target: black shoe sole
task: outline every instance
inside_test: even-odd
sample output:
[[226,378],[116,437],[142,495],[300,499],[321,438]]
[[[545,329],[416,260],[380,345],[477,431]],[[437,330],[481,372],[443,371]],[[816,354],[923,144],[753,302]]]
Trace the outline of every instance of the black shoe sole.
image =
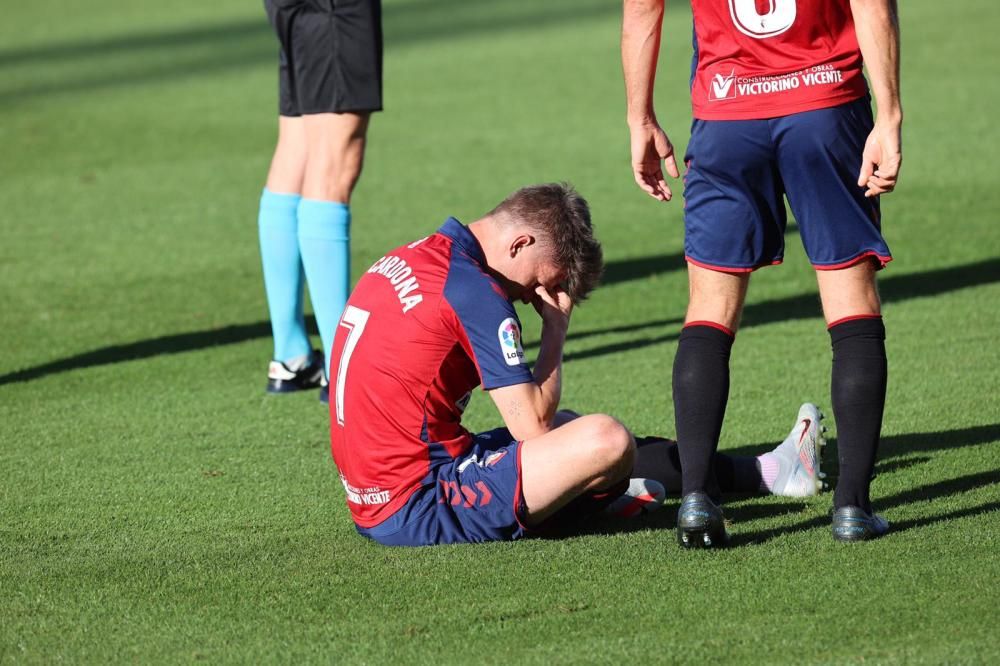
[[843,543],[850,543],[874,540],[883,536],[888,532],[878,532],[868,527],[842,526],[833,526],[831,531],[834,540]]
[[687,549],[699,549],[722,548],[726,547],[729,542],[729,536],[724,527],[719,530],[715,525],[703,528],[677,528],[677,541],[680,546]]
[[727,546],[729,541],[729,536],[726,530],[723,517],[720,509],[706,497],[703,501],[690,505],[687,517],[679,512],[676,534],[678,543],[682,548],[693,549],[721,548]]

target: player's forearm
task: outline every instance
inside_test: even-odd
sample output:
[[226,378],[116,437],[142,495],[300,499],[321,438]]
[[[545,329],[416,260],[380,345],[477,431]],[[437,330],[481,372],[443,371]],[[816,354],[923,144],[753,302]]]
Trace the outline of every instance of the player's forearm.
[[540,436],[554,429],[553,421],[558,409],[561,391],[561,345],[557,359],[553,357],[554,352],[552,347],[545,344],[546,339],[543,332],[543,341],[534,370],[535,382],[493,390],[492,396],[509,431],[515,439],[522,441]]
[[551,324],[547,322],[542,325],[542,339],[538,349],[538,358],[535,362],[535,382],[538,386],[539,396],[539,413],[546,423],[552,424],[552,420],[559,408],[559,401],[562,396],[562,353],[563,347],[566,343],[566,323]]
[[622,62],[626,91],[627,109],[627,121],[629,125],[641,125],[656,121],[653,105],[653,92],[664,10],[664,0],[624,0],[623,23],[621,43]]
[[545,322],[542,329],[539,353],[534,369],[535,382],[538,387],[536,410],[541,421],[549,427],[557,411],[561,395],[562,356],[567,330],[567,323],[561,322]]
[[903,115],[900,96],[900,72],[899,59],[900,43],[897,4],[896,0],[850,0],[858,41],[877,108],[877,120],[881,123],[901,124]]

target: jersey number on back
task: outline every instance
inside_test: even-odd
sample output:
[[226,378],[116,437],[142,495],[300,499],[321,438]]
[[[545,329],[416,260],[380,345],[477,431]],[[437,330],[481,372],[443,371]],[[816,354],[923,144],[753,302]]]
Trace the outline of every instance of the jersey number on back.
[[769,0],[769,11],[764,14],[759,13],[757,6],[757,0],[729,0],[730,13],[733,21],[738,30],[744,34],[757,39],[762,39],[772,37],[787,31],[795,21],[797,11],[796,4],[797,0]]
[[338,367],[335,390],[335,408],[338,425],[344,425],[344,395],[347,371],[351,357],[368,321],[370,313],[354,306],[348,305],[343,314],[339,325],[348,329],[348,335],[344,345]]

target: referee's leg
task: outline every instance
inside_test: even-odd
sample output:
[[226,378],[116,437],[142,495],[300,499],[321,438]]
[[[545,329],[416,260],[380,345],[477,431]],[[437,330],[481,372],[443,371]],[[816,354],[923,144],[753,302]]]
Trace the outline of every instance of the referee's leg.
[[[306,163],[306,137],[301,117],[279,115],[278,138],[267,176],[265,188],[261,197],[258,223],[264,278],[274,343],[273,361],[285,364],[285,371],[298,372],[312,361],[311,350],[303,318],[303,287],[302,266],[298,240],[298,212]],[[269,384],[281,380],[272,375],[273,368],[269,368]]]
[[369,112],[348,113],[303,114],[307,153],[302,193],[303,197],[298,209],[300,246],[312,303],[328,364],[334,332],[350,291],[350,232],[351,222],[350,201],[352,192],[361,174]]
[[303,115],[302,120],[307,153],[302,188],[302,195],[308,199],[349,204],[351,195],[362,171],[367,129],[371,113],[326,113]]
[[273,192],[301,195],[306,167],[307,154],[305,129],[302,117],[279,116],[278,131],[278,138],[267,176],[266,187]]

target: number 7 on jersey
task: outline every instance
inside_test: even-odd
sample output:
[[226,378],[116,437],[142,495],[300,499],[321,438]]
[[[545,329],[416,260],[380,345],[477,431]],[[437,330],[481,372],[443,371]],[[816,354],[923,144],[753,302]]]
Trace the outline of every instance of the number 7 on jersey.
[[335,390],[335,408],[338,425],[344,425],[344,394],[347,372],[350,359],[369,319],[370,313],[354,306],[348,305],[345,310],[338,326],[348,328],[348,333],[338,365]]

